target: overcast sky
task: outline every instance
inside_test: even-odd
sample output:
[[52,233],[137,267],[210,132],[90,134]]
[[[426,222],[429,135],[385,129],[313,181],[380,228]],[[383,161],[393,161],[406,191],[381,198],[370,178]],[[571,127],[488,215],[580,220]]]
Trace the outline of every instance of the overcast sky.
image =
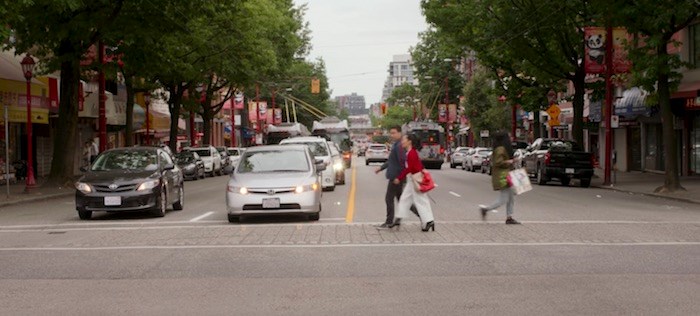
[[388,65],[394,54],[407,54],[409,49],[418,42],[418,33],[426,29],[427,25],[420,9],[420,0],[293,0],[298,4],[308,4],[306,17],[312,34],[312,50],[309,58],[322,57],[325,61],[333,97],[354,92],[364,96],[368,105],[380,101],[383,85],[387,75]]

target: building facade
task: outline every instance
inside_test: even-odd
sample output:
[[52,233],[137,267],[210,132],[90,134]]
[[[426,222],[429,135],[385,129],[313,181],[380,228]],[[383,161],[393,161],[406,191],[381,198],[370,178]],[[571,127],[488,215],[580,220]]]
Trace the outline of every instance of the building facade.
[[352,93],[348,95],[338,96],[335,99],[335,100],[339,109],[344,109],[348,110],[349,115],[364,115],[369,113],[368,109],[366,108],[365,97],[356,93]]
[[414,76],[414,72],[411,55],[407,54],[403,54],[401,55],[394,55],[392,60],[389,65],[387,78],[384,85],[382,93],[382,102],[386,101],[386,99],[390,97],[394,89],[399,86],[406,83],[417,86],[418,82]]

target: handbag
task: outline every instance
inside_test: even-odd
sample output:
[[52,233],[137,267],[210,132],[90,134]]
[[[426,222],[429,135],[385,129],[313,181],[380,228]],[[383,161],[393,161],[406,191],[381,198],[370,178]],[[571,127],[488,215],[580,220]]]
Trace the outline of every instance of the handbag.
[[519,168],[509,172],[506,178],[510,187],[516,195],[519,195],[532,190],[532,186],[529,177],[527,173],[524,168]]
[[431,174],[425,170],[420,171],[422,172],[411,175],[414,182],[414,188],[418,191],[422,193],[426,193],[434,189],[436,186]]

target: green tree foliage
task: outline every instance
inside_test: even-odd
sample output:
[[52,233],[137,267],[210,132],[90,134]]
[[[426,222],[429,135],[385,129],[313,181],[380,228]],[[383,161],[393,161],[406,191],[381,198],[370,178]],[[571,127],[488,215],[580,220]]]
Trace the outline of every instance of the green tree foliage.
[[603,22],[606,17],[612,18],[608,23],[625,27],[631,33],[637,35],[635,40],[629,43],[630,52],[629,56],[633,64],[633,84],[641,86],[647,91],[653,92],[652,101],[657,101],[660,107],[663,124],[665,167],[666,178],[663,186],[656,189],[660,192],[671,192],[683,189],[680,183],[678,157],[678,146],[673,124],[667,122],[674,122],[674,115],[671,110],[671,92],[677,89],[681,76],[680,71],[683,65],[678,54],[669,53],[669,46],[678,45],[672,39],[673,35],[697,20],[700,10],[700,2],[692,0],[666,1],[640,0],[632,1],[628,0],[614,2],[606,6],[599,6],[599,17]]
[[413,111],[410,107],[392,106],[387,108],[387,112],[379,121],[382,128],[387,129],[393,126],[400,126],[404,124],[413,120]]
[[470,120],[474,135],[479,135],[479,132],[483,130],[495,131],[507,129],[510,123],[510,107],[505,103],[497,101],[500,95],[499,90],[491,86],[495,79],[490,72],[480,68],[476,72],[472,80],[467,83],[464,89],[464,95],[465,97],[463,105]]
[[392,90],[392,94],[386,99],[386,103],[390,106],[413,106],[420,103],[420,98],[421,94],[417,87],[409,83],[404,83],[397,87]]

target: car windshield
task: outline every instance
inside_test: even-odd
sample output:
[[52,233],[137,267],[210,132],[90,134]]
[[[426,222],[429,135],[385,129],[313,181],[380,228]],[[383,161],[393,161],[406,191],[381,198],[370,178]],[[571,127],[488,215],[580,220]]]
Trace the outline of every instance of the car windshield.
[[115,171],[119,170],[132,171],[154,171],[158,170],[158,165],[156,153],[155,151],[123,151],[118,151],[106,152],[99,156],[91,168],[92,171]]
[[247,153],[243,155],[240,163],[237,169],[237,173],[260,173],[283,172],[306,172],[310,170],[309,164],[303,151],[295,150],[278,150],[274,151],[260,151]]
[[192,151],[197,153],[200,157],[207,157],[211,156],[211,151],[208,149],[194,149],[196,150],[192,150]]
[[233,149],[229,149],[231,150],[228,150],[229,155],[234,156],[239,156],[239,154],[238,150]]
[[478,154],[482,156],[489,156],[487,155],[491,154],[492,151],[488,150],[481,150],[483,151],[479,151]]
[[388,149],[384,146],[378,145],[374,146],[371,146],[370,149],[375,150],[382,151]]
[[461,149],[456,152],[458,153],[468,153],[469,151],[469,149]]
[[328,150],[326,144],[322,142],[288,142],[284,144],[286,145],[299,144],[303,144],[307,146],[311,150],[314,155],[315,156],[320,157],[325,156],[329,156]]
[[178,163],[182,164],[187,163],[192,163],[196,161],[194,154],[195,153],[188,152],[184,152],[176,155],[176,159]]

